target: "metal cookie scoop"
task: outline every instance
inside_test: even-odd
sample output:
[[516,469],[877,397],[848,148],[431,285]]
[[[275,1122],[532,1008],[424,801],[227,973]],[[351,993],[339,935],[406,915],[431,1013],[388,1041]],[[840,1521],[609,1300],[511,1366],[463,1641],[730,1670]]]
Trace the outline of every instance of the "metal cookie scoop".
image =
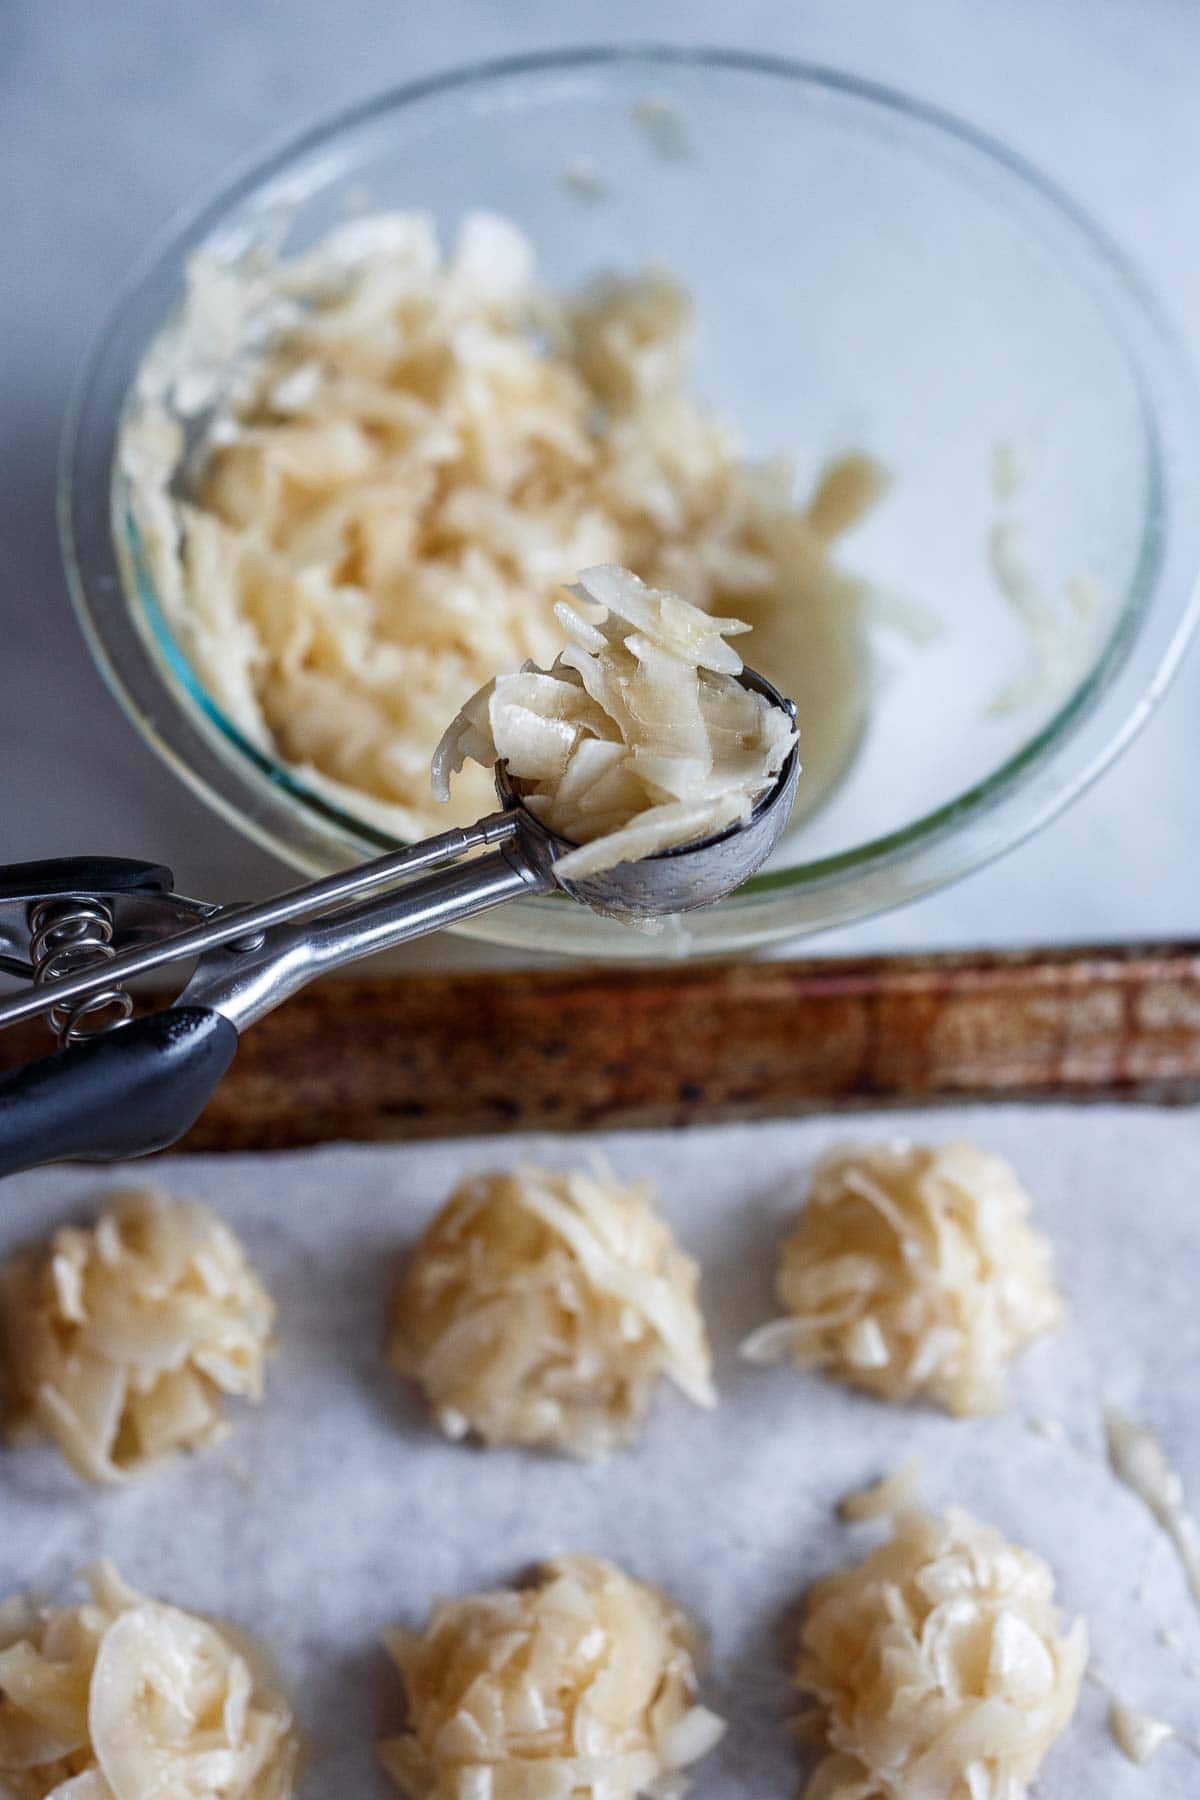
[[[745,820],[712,837],[571,883],[556,879],[556,860],[571,847],[529,813],[503,765],[495,773],[501,813],[256,904],[224,908],[176,895],[168,868],[114,859],[67,859],[0,869],[0,970],[24,982],[26,990],[0,1002],[0,1028],[39,1013],[48,1013],[61,1045],[59,1052],[0,1079],[0,1175],[60,1160],[122,1158],[164,1148],[190,1128],[233,1059],[241,1031],[318,976],[523,896],[561,889],[596,910],[634,922],[714,904],[748,880],[769,856],[790,818],[800,766],[794,745],[781,772]],[[194,960],[194,970],[171,1008],[136,1019],[125,983],[161,967]],[[795,718],[795,707],[759,675],[744,669],[740,680]]]

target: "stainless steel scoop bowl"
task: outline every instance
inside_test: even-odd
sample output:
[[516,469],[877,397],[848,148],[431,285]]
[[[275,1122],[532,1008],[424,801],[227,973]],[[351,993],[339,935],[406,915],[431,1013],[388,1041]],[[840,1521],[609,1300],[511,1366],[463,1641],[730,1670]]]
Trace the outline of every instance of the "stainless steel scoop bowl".
[[[801,766],[795,744],[773,785],[759,798],[748,818],[713,836],[633,862],[620,864],[595,876],[572,883],[554,874],[556,860],[573,846],[550,831],[523,806],[520,784],[512,781],[504,764],[496,770],[497,794],[506,810],[519,809],[521,844],[538,864],[544,860],[553,884],[594,911],[628,921],[673,915],[716,904],[751,878],[767,860],[786,827],[792,811]],[[796,719],[795,705],[758,673],[743,667],[741,682]]]

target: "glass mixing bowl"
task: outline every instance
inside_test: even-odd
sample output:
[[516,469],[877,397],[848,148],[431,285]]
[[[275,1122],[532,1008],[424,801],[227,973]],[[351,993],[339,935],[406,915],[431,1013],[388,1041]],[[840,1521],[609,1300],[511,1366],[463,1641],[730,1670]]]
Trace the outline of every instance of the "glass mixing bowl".
[[[752,452],[793,451],[807,480],[831,453],[864,446],[891,466],[894,490],[845,545],[844,560],[902,604],[880,608],[872,629],[869,718],[851,763],[823,804],[787,836],[771,866],[728,901],[690,919],[680,941],[640,936],[558,898],[530,899],[473,922],[469,932],[505,944],[595,956],[725,951],[829,927],[893,906],[963,875],[1035,831],[1083,789],[1130,740],[1165,689],[1196,618],[1200,538],[1200,444],[1193,377],[1136,274],[1077,207],[1003,147],[927,106],[828,70],[728,52],[641,48],[569,52],[494,63],[417,83],[355,108],[270,155],[172,232],[127,288],[82,377],[65,438],[61,524],[75,603],[102,671],[140,730],[177,772],[239,829],[302,870],[321,874],[393,847],[393,840],[324,800],[244,739],[200,687],[144,573],[112,447],[123,403],[142,356],[180,299],[186,259],[200,246],[231,256],[260,239],[299,249],[361,205],[429,209],[447,237],[465,211],[488,207],[529,232],[549,283],[571,288],[599,269],[661,261],[690,287],[699,321],[696,390],[741,429]],[[999,593],[986,548],[996,520],[1017,510],[1039,586],[1057,597],[1085,576],[1090,599],[1077,620],[1083,652],[1066,683],[1014,710],[995,710],[996,689],[1028,649],[1028,626]],[[1001,444],[1017,446],[1027,471],[1014,499],[998,501],[993,468]],[[604,186],[589,198],[565,173],[585,160]],[[933,636],[905,629],[910,605],[938,616]]]

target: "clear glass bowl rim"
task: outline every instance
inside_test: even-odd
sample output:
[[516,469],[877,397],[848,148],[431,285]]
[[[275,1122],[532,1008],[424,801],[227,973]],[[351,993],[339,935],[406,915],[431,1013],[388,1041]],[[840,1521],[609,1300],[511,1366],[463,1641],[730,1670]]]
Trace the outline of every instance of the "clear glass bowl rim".
[[[159,652],[155,672],[178,710],[164,725],[138,697],[132,660],[152,661],[145,633],[134,632],[117,644],[95,597],[119,565],[97,569],[78,549],[76,512],[81,485],[80,446],[94,389],[132,298],[165,263],[200,242],[237,206],[297,162],[346,133],[433,97],[511,79],[619,65],[650,70],[670,66],[776,78],[861,100],[952,142],[1001,172],[1073,233],[1072,251],[1100,301],[1138,387],[1150,467],[1139,557],[1113,629],[1093,667],[1046,725],[984,779],[915,821],[843,852],[762,874],[698,920],[701,951],[720,951],[843,923],[888,909],[964,876],[1032,834],[1085,790],[1134,737],[1168,686],[1200,616],[1200,532],[1179,578],[1185,583],[1178,606],[1164,605],[1163,582],[1167,530],[1181,515],[1168,498],[1168,484],[1200,498],[1200,406],[1190,365],[1152,293],[1122,251],[1076,201],[1005,144],[934,105],[830,67],[755,52],[651,43],[589,46],[499,58],[435,73],[368,98],[281,140],[267,153],[252,158],[212,197],[183,209],[161,232],[129,276],[80,371],[63,426],[58,505],[60,536],[73,605],[105,682],[142,735],[188,785],[244,834],[297,867],[312,873],[395,847],[397,840],[307,789],[295,773],[251,745],[199,685],[145,581],[138,582]],[[558,897],[527,901],[459,928],[471,935],[520,946],[623,950],[626,955],[655,955],[654,943],[574,944]],[[1069,772],[1061,757],[1089,726]],[[1138,680],[1124,682],[1133,649],[1140,648]],[[194,755],[197,716],[211,754]],[[321,837],[342,854],[325,858],[315,846]],[[1022,800],[1040,773],[1039,791]]]

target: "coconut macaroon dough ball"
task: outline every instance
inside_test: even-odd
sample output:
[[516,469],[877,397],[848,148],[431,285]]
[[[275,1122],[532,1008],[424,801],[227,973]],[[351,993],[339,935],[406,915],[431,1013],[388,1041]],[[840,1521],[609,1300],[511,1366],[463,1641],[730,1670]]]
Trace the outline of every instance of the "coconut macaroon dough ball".
[[60,1228],[45,1245],[19,1253],[0,1269],[0,1364],[7,1425],[15,1435],[34,1427],[54,1436],[74,1470],[89,1480],[110,1483],[136,1474],[169,1453],[213,1443],[230,1429],[221,1414],[224,1396],[260,1400],[275,1309],[234,1234],[204,1206],[148,1189],[117,1194],[92,1228]]
[[498,1590],[438,1604],[424,1634],[395,1631],[386,1644],[403,1678],[409,1711],[406,1733],[379,1744],[380,1761],[401,1792],[415,1800],[634,1800],[646,1794],[672,1800],[689,1790],[683,1771],[706,1754],[724,1733],[723,1721],[696,1702],[698,1636],[687,1616],[661,1593],[598,1558],[564,1556],[542,1566],[534,1586]]
[[406,1262],[396,1295],[388,1360],[424,1388],[443,1432],[455,1439],[473,1431],[487,1443],[551,1446],[582,1457],[600,1457],[634,1436],[664,1375],[700,1406],[714,1406],[710,1350],[697,1299],[698,1272],[656,1210],[650,1182],[621,1183],[603,1166],[589,1174],[524,1165],[511,1172],[482,1173],[463,1182],[425,1232]]
[[842,1380],[898,1402],[923,1394],[959,1416],[992,1412],[1004,1404],[1006,1365],[1032,1338],[1059,1325],[1065,1307],[1053,1279],[1051,1246],[1029,1223],[1030,1200],[1007,1162],[966,1142],[932,1148],[895,1142],[839,1149],[822,1159],[797,1225],[782,1247],[775,1285],[785,1316],[755,1331],[741,1348],[748,1361],[768,1362],[790,1355],[802,1366],[823,1368]]
[[1089,1650],[1083,1620],[1066,1627],[1055,1604],[1053,1575],[1044,1561],[962,1510],[950,1509],[944,1517],[904,1510],[895,1521],[894,1535],[858,1565],[830,1575],[809,1590],[795,1681],[812,1703],[826,1752],[806,1789],[806,1800],[1022,1800],[1044,1757],[1073,1714]]
[[217,1624],[144,1597],[128,1586],[109,1563],[87,1572],[90,1599],[75,1607],[46,1607],[24,1596],[0,1603],[0,1791],[7,1800],[290,1800],[298,1745],[290,1708],[261,1669],[252,1669],[240,1639],[235,1646]]
[[519,673],[499,675],[471,698],[444,735],[433,760],[434,792],[448,800],[451,780],[469,758],[489,768],[500,761],[522,786],[522,802],[553,832],[577,846],[556,859],[557,874],[571,881],[713,835],[748,817],[756,800],[773,785],[797,739],[790,715],[739,680],[744,664],[727,639],[750,629],[739,620],[711,616],[672,592],[648,587],[624,567],[603,566],[585,570],[571,591],[585,612],[560,602],[555,613],[569,641],[548,671],[527,663]]

